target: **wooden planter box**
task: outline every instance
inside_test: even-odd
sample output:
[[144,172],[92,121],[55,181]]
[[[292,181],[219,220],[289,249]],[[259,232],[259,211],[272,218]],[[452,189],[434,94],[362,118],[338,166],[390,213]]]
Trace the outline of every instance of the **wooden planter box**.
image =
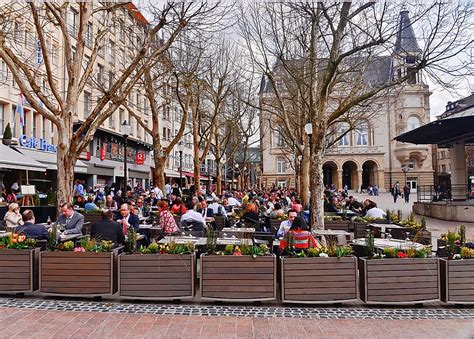
[[332,230],[339,230],[343,231],[350,232],[350,220],[338,220],[336,221],[325,221],[324,223],[324,227],[327,231],[329,229]]
[[113,295],[117,290],[117,257],[119,250],[117,249],[112,252],[97,253],[95,252],[42,252],[40,255],[40,292],[44,294],[66,296],[78,296],[97,297]]
[[311,258],[281,258],[281,282],[282,302],[289,303],[331,303],[349,301],[353,301],[358,298],[357,279],[357,257],[332,258],[321,258],[317,257]]
[[206,300],[239,301],[267,301],[276,299],[276,258],[274,255],[268,256],[261,256],[254,258],[251,256],[238,256],[228,255],[224,256],[212,255],[201,255],[201,268],[200,283],[201,299]]
[[439,275],[439,262],[438,258],[425,258],[427,259],[409,258],[369,259],[359,258],[360,297],[365,303],[386,304],[405,304],[414,303],[416,304],[425,302],[436,301],[440,300]]
[[354,222],[354,237],[355,239],[360,238],[365,238],[367,233],[368,223]]
[[441,299],[445,302],[455,304],[474,304],[474,259],[452,260],[440,259],[441,294]]
[[195,259],[195,254],[189,254],[180,255],[172,254],[123,254],[119,256],[119,296],[124,298],[135,299],[166,300],[174,300],[190,298],[194,297]]
[[40,249],[39,248],[22,250],[14,249],[0,249],[0,293],[19,293],[32,292],[38,289],[38,265]]

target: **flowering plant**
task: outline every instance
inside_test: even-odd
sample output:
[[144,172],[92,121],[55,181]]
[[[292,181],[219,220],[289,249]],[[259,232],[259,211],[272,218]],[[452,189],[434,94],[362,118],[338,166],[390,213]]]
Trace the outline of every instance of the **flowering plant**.
[[235,246],[231,244],[225,246],[224,251],[218,251],[213,254],[218,255],[232,255],[237,256],[246,255],[250,255],[255,258],[259,256],[264,256],[270,254],[270,250],[266,244],[260,244],[259,246],[255,245],[249,245],[243,244],[240,246]]
[[313,247],[297,252],[289,253],[290,256],[301,257],[345,257],[351,255],[352,251],[352,247],[348,245],[341,246],[337,245],[331,245],[325,246],[321,246]]
[[0,238],[0,248],[13,249],[30,249],[35,247],[36,245],[36,240],[31,238],[27,238],[24,234],[13,233],[5,237]]
[[378,258],[428,258],[431,253],[431,247],[429,246],[422,246],[424,247],[418,250],[414,248],[411,248],[407,250],[404,250],[392,247],[385,248],[383,251],[383,255],[382,256],[378,256]]
[[173,241],[167,244],[159,244],[154,241],[147,246],[141,246],[139,252],[142,254],[180,254],[178,255],[193,253],[194,249],[194,244],[191,242],[187,242],[184,244],[178,244]]

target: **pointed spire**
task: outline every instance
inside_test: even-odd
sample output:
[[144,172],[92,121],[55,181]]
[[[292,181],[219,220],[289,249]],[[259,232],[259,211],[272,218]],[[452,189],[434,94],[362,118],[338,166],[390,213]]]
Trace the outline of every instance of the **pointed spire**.
[[260,85],[259,94],[263,94],[261,93],[265,92],[266,82],[265,75],[262,75]]
[[400,14],[400,19],[395,46],[395,53],[417,54],[422,52],[417,42],[411,22],[409,16],[409,12],[403,8]]

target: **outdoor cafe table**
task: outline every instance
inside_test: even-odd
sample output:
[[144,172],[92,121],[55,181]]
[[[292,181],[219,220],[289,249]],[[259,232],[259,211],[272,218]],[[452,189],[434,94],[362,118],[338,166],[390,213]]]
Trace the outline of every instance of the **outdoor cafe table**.
[[206,238],[201,237],[185,236],[174,236],[176,237],[171,236],[167,236],[163,238],[157,243],[162,244],[168,244],[172,242],[176,243],[177,244],[185,244],[189,242],[191,242],[195,244],[195,246],[204,246],[206,243]]
[[339,245],[340,244],[346,244],[348,240],[350,240],[351,233],[341,230],[333,230],[327,229],[319,230],[317,229],[313,231],[314,235],[322,239],[325,243],[327,239],[333,240],[336,239]]
[[[413,249],[419,250],[423,249],[424,245],[410,241],[394,239],[388,239],[374,238],[374,246],[379,249],[391,248],[395,248],[404,250]],[[362,246],[366,246],[365,238],[358,238],[360,239],[355,239],[351,242],[355,245]]]
[[351,210],[342,211],[344,210],[339,210],[335,213],[339,216],[341,216],[345,215],[350,217],[355,216],[358,214]]
[[229,234],[231,235],[235,235],[242,238],[251,238],[252,236],[255,232],[255,228],[246,228],[228,227],[224,227],[220,233],[221,234],[225,237]]

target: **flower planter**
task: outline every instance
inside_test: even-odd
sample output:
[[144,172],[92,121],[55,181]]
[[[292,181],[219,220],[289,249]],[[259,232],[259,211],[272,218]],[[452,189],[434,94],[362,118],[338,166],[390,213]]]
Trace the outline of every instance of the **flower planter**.
[[194,296],[195,260],[195,254],[123,254],[119,256],[119,296],[123,298],[136,299],[165,300],[173,300],[191,298]]
[[38,289],[38,265],[40,249],[36,248],[34,249],[26,249],[22,250],[16,249],[0,249],[0,293],[21,293],[32,292]]
[[339,230],[343,231],[350,232],[350,220],[336,220],[334,221],[325,221],[324,224],[324,228],[328,230],[328,229],[333,230]]
[[282,301],[286,303],[332,303],[350,301],[355,301],[358,297],[357,284],[357,257],[347,257],[337,258],[333,257],[329,258],[314,257],[308,258],[281,258],[281,283]]
[[201,268],[200,283],[201,299],[206,300],[239,301],[267,301],[276,299],[276,258],[274,255],[253,257],[246,255],[239,256],[229,255],[222,256],[216,255],[201,255]]
[[409,258],[369,259],[359,258],[360,297],[365,303],[388,304],[405,304],[414,303],[416,304],[425,302],[436,301],[440,299],[439,278],[439,262],[438,258],[425,258],[427,259]]
[[117,258],[119,251],[123,248],[118,248],[111,252],[42,252],[40,255],[40,292],[48,295],[97,297],[113,295],[117,290]]
[[474,259],[452,260],[440,259],[441,293],[441,298],[443,302],[454,304],[474,304]]
[[367,233],[368,225],[370,224],[366,223],[358,222],[354,222],[354,237],[355,239],[360,238],[365,238],[365,237]]

